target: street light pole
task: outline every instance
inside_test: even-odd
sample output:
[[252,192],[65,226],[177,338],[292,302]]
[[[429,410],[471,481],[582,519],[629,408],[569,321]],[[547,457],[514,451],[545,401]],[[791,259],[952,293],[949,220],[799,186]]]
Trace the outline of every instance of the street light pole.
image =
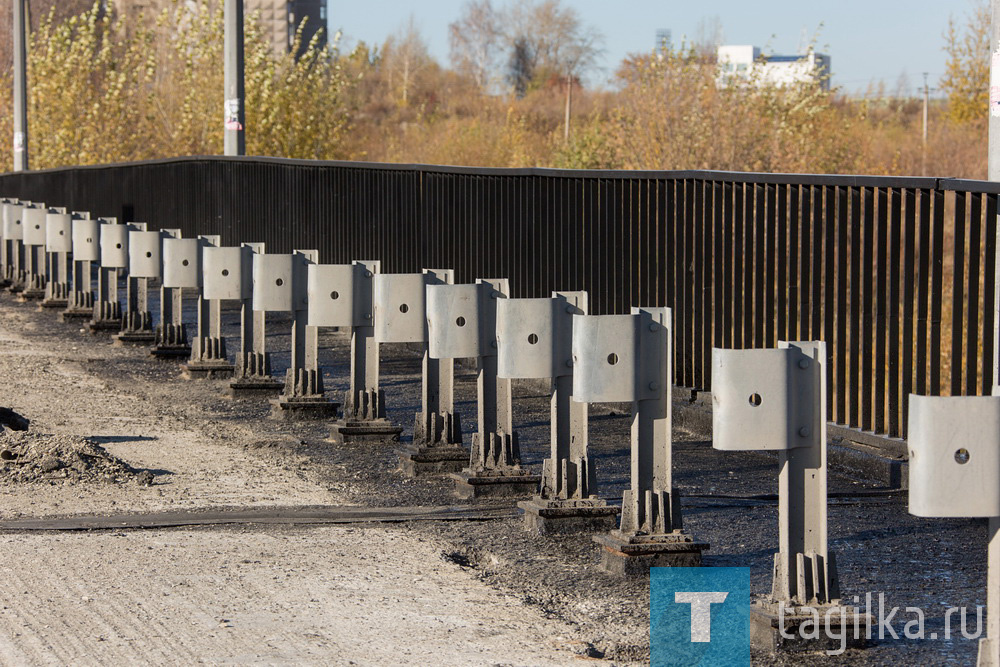
[[224,11],[224,25],[225,29],[224,44],[225,127],[224,136],[224,155],[245,155],[244,60],[243,0],[225,0]]
[[27,100],[26,48],[27,34],[25,16],[25,4],[27,0],[13,0],[13,63],[14,67],[13,80],[14,89],[13,93],[14,101],[13,171],[23,171],[29,169],[28,149]]

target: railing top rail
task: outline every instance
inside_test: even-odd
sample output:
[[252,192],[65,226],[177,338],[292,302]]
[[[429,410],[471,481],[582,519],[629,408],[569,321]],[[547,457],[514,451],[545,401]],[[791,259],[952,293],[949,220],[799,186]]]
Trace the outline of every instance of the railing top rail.
[[585,170],[538,168],[490,168],[440,165],[311,160],[252,156],[188,156],[124,163],[60,167],[23,173],[55,173],[77,170],[97,170],[117,168],[124,166],[149,166],[165,164],[201,162],[272,164],[320,169],[334,167],[405,172],[409,171],[427,174],[446,174],[497,177],[518,177],[531,176],[563,178],[674,180],[696,180],[741,183],[859,187],[876,187],[955,190],[994,193],[1000,192],[1000,183],[961,179],[922,177],[810,174],[741,172],[704,170]]

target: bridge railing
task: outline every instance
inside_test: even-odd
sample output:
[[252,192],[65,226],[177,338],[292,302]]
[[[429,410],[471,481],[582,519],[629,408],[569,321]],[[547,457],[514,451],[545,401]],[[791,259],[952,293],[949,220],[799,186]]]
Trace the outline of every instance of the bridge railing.
[[463,168],[250,158],[198,157],[0,175],[0,194],[183,231],[184,235],[221,234],[224,244],[263,240],[274,253],[299,247],[319,248],[323,263],[379,258],[385,272],[414,272],[426,267],[455,268],[457,283],[492,277],[509,277],[513,297],[547,296],[552,290],[588,290],[592,313],[625,313],[634,305],[672,306],[675,318],[675,384],[696,390],[710,390],[711,347],[774,347],[778,340],[826,340],[829,357],[828,411],[833,422],[881,435],[905,437],[907,394],[989,394],[997,361],[993,346],[998,184],[950,179],[736,173],[701,171],[649,172]]

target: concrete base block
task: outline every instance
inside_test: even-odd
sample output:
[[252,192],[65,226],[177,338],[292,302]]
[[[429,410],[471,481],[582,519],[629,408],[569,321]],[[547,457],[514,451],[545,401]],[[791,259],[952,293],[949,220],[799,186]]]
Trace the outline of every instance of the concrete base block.
[[249,399],[265,397],[272,397],[280,395],[284,389],[284,382],[273,378],[265,377],[255,377],[236,380],[230,384],[230,394],[233,399]]
[[44,299],[39,305],[39,310],[64,309],[68,306],[68,299]]
[[377,443],[398,442],[403,429],[384,419],[367,420],[343,419],[335,423],[331,429],[330,440],[337,444]]
[[184,366],[182,376],[187,379],[201,380],[206,379],[228,379],[232,378],[235,372],[235,366],[226,362],[217,361],[215,362],[190,362]]
[[121,330],[121,320],[92,320],[89,325],[89,328],[92,333],[106,333],[117,332]]
[[473,471],[466,469],[459,473],[448,475],[455,480],[455,494],[462,499],[484,498],[519,498],[531,496],[538,492],[541,476],[532,474],[527,470],[519,468],[511,468],[503,471]]
[[599,533],[614,530],[617,525],[617,518],[620,513],[620,508],[606,505],[606,501],[599,499],[565,500],[549,500],[536,496],[530,500],[518,502],[518,507],[524,511],[525,530],[541,535],[561,534]]
[[93,317],[93,308],[78,309],[68,308],[63,311],[61,315],[64,321],[89,320]]
[[872,616],[852,606],[828,605],[814,607],[818,615],[818,627],[814,624],[815,616],[799,607],[786,606],[783,617],[779,613],[778,605],[769,601],[762,604],[757,602],[751,606],[748,626],[752,647],[771,653],[784,652],[839,650],[843,646],[847,648],[865,648],[868,644],[867,631],[874,621]]
[[398,450],[400,461],[400,469],[406,474],[414,477],[452,473],[458,473],[469,466],[470,456],[469,450],[460,445],[421,446],[417,444]]
[[158,359],[169,360],[178,360],[189,359],[191,355],[191,346],[185,346],[157,345],[151,348],[150,354]]
[[18,301],[23,303],[26,302],[41,300],[45,298],[45,289],[28,289],[23,289],[18,296]]
[[155,333],[152,331],[143,331],[129,331],[120,333],[114,340],[113,344],[117,346],[148,346],[155,342]]
[[321,396],[316,397],[282,398],[271,401],[271,416],[275,418],[292,421],[301,420],[323,420],[336,417],[340,404],[326,399]]
[[709,544],[696,542],[690,536],[678,531],[664,535],[646,535],[630,536],[615,530],[608,534],[598,535],[593,538],[602,548],[601,568],[610,573],[628,577],[637,577],[648,576],[650,567],[701,567],[702,551],[709,549]]

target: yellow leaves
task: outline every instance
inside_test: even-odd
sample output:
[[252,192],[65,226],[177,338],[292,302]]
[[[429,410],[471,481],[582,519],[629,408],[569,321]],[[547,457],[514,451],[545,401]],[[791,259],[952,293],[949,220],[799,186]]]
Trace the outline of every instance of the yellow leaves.
[[[223,128],[222,6],[205,0],[176,0],[148,22],[120,13],[109,1],[106,13],[97,4],[89,11],[54,25],[51,13],[43,18],[29,41],[29,104],[32,162],[34,168],[221,152]],[[335,46],[321,50],[315,37],[298,62],[290,55],[275,56],[255,17],[248,17],[246,32],[248,152],[289,157],[335,157],[348,123],[342,99],[347,79],[339,68]],[[10,84],[0,79],[0,101],[10,98]],[[0,131],[11,123],[6,114],[0,120]],[[5,163],[9,168],[9,152],[0,151]]]
[[991,15],[989,2],[979,0],[962,28],[958,27],[953,18],[949,19],[948,27],[945,33],[947,58],[945,75],[941,78],[941,86],[947,95],[949,104],[948,118],[956,123],[985,122],[988,111]]

